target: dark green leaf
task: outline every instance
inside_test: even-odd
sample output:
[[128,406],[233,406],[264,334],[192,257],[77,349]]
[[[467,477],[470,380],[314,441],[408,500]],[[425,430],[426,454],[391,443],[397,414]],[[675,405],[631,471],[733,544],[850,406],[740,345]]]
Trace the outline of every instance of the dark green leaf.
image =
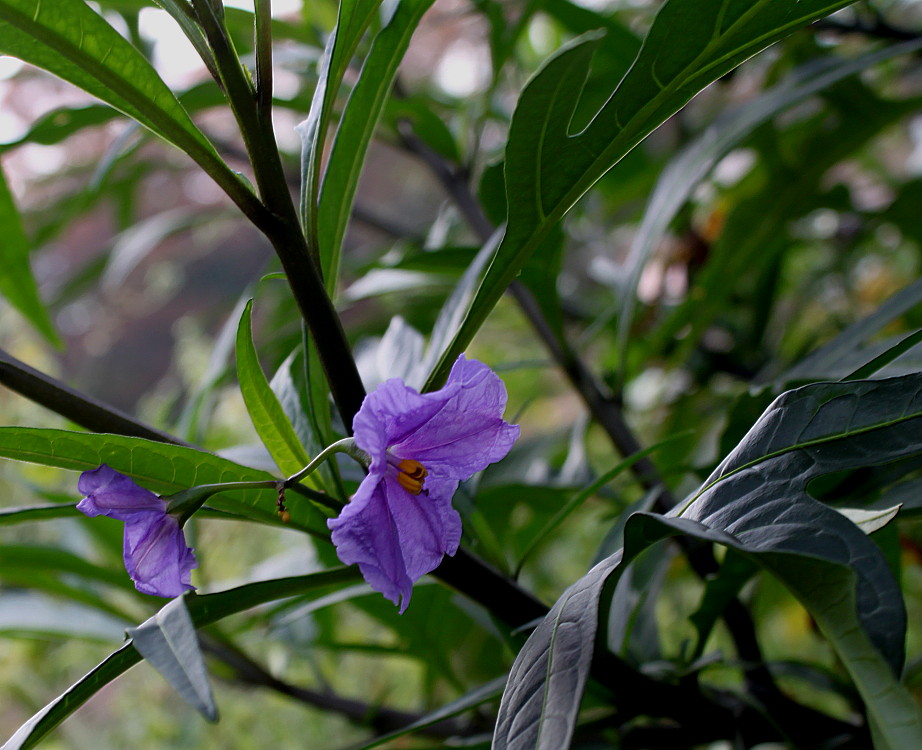
[[892,750],[922,744],[922,716],[909,694],[900,686],[906,621],[900,592],[878,547],[841,514],[808,496],[807,487],[813,478],[858,465],[873,465],[921,454],[922,375],[886,380],[810,386],[782,395],[696,493],[667,517],[637,513],[627,524],[624,550],[603,561],[564,594],[526,644],[515,663],[499,714],[494,748],[564,748],[571,737],[591,659],[603,586],[612,587],[630,561],[656,541],[681,533],[730,547],[778,577],[808,609],[852,676],[866,704],[882,748]]
[[443,383],[453,360],[465,348],[514,277],[555,224],[598,179],[653,130],[682,107],[700,90],[752,55],[801,26],[850,4],[850,0],[671,0],[662,6],[633,66],[603,108],[583,131],[574,135],[569,129],[599,36],[585,36],[560,51],[544,65],[522,92],[512,121],[506,152],[506,188],[510,203],[507,231],[462,321],[452,333],[451,342],[439,355],[427,388]]

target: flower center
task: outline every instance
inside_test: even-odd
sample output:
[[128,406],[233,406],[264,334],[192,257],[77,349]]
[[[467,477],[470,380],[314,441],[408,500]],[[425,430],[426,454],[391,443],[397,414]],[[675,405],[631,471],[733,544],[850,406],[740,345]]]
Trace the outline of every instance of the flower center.
[[424,466],[419,462],[411,459],[402,459],[396,465],[397,471],[397,480],[402,487],[412,494],[418,495],[423,492],[423,484],[428,473]]

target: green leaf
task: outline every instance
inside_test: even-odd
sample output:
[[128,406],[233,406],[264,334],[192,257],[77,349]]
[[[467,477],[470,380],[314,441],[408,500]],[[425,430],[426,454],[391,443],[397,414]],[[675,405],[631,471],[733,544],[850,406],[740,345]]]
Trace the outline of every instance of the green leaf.
[[185,602],[185,598],[181,596],[175,598],[155,615],[136,628],[129,628],[127,632],[136,650],[159,672],[184,700],[210,721],[217,721],[217,711],[195,628]]
[[454,358],[464,350],[506,288],[551,229],[577,201],[606,171],[707,85],[748,58],[803,25],[850,4],[851,0],[670,0],[662,6],[634,64],[605,105],[582,132],[575,134],[568,132],[594,49],[600,43],[597,35],[585,35],[556,53],[525,86],[513,116],[506,152],[506,191],[510,201],[507,231],[467,313],[437,363],[426,387],[431,389],[443,382]]
[[76,503],[54,503],[54,504],[7,508],[0,509],[0,525],[8,525],[39,520],[49,520],[64,517],[71,517],[80,515],[76,508]]
[[665,167],[648,201],[642,222],[632,241],[626,264],[627,286],[622,291],[618,327],[623,356],[637,300],[636,288],[643,270],[656,247],[660,245],[671,223],[701,180],[709,173],[716,163],[756,129],[780,112],[844,79],[892,57],[912,52],[922,47],[922,39],[883,48],[847,61],[836,56],[814,60],[795,71],[778,85],[764,92],[756,99],[723,114],[716,122],[690,143]]
[[405,53],[412,35],[422,16],[435,0],[401,0],[387,25],[377,35],[343,111],[323,180],[318,209],[318,238],[322,274],[328,290],[335,291],[343,239],[352,210],[358,181],[372,135],[380,119],[399,64]]
[[[330,588],[353,582],[361,577],[355,566],[348,568],[340,568],[304,576],[277,579],[246,585],[219,593],[202,595],[186,594],[186,604],[194,626],[198,628],[218,621],[230,615],[280,598],[313,592],[319,596]],[[57,698],[48,704],[19,728],[0,750],[25,750],[32,747],[106,685],[140,661],[142,657],[130,641],[107,658]]]
[[[118,435],[84,433],[50,429],[19,427],[0,427],[0,457],[46,465],[76,471],[93,469],[104,463],[117,471],[132,477],[144,486],[161,494],[171,494],[197,485],[275,479],[272,475],[196,449]],[[279,523],[276,514],[275,493],[270,490],[242,490],[213,495],[208,503],[217,509],[262,522]],[[328,537],[324,515],[309,502],[291,503],[291,527]]]
[[[320,67],[318,80],[307,119],[297,127],[302,141],[301,174],[301,209],[310,247],[319,248],[318,208],[320,201],[321,164],[327,132],[333,115],[333,107],[346,70],[356,48],[382,0],[343,0],[339,5],[337,24],[329,38]],[[331,283],[330,279],[325,279],[329,289]]]
[[808,484],[817,477],[862,465],[874,465],[922,454],[922,374],[887,380],[809,386],[780,396],[698,491],[667,517],[636,513],[627,524],[624,549],[600,563],[568,590],[529,639],[515,663],[500,710],[493,748],[565,748],[571,736],[591,659],[603,589],[611,591],[628,564],[653,543],[680,533],[727,546],[777,576],[810,612],[854,680],[879,738],[878,750],[922,746],[922,713],[898,680],[903,664],[906,617],[900,592],[879,549],[863,532],[837,511],[814,500],[807,492]]
[[40,299],[37,285],[31,271],[29,260],[31,245],[24,231],[18,211],[2,170],[0,170],[0,229],[3,235],[3,242],[0,246],[0,260],[3,270],[0,274],[0,294],[53,345],[60,347],[61,343],[47,310]]
[[52,2],[37,2],[33,0],[0,0],[0,52],[14,56],[43,69],[79,87],[132,118],[188,154],[226,189],[230,186],[239,192],[244,186],[221,159],[212,145],[195,125],[181,105],[147,60],[97,13],[81,0],[56,0]]
[[263,372],[254,345],[252,333],[252,299],[244,308],[236,336],[237,372],[241,390],[249,415],[260,438],[284,476],[292,476],[309,463],[309,458]]

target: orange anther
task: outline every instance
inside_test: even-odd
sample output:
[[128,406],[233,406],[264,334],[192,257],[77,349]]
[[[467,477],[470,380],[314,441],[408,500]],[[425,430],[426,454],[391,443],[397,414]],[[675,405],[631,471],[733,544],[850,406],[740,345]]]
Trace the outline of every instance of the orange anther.
[[402,487],[412,494],[417,495],[423,491],[423,483],[428,473],[424,466],[417,461],[409,459],[403,459],[397,465],[398,471],[397,478]]

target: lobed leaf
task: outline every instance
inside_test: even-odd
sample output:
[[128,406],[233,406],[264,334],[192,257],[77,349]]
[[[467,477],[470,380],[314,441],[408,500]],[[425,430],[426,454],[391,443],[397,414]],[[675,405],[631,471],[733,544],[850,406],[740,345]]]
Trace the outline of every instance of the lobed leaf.
[[[808,486],[813,479],[845,469],[875,465],[922,454],[922,374],[888,380],[812,385],[784,394],[771,405],[744,439],[696,493],[665,517],[640,512],[627,521],[624,549],[600,563],[565,593],[526,643],[515,664],[501,705],[493,748],[564,748],[573,733],[582,691],[589,673],[603,589],[611,590],[630,562],[655,542],[680,533],[726,546],[777,576],[808,609],[850,673],[866,705],[879,750],[918,746],[922,741],[922,713],[897,679],[903,667],[906,617],[898,587],[878,547],[843,514],[809,497]],[[713,613],[697,625],[708,629]]]
[[610,168],[707,85],[748,58],[799,27],[850,4],[852,0],[670,0],[662,6],[635,62],[605,105],[580,134],[570,133],[570,126],[599,36],[586,34],[555,54],[525,86],[513,115],[506,151],[506,189],[509,209],[507,230],[469,308],[439,358],[426,386],[432,389],[444,381],[453,360],[465,348],[517,273],[553,227],[574,204]]

